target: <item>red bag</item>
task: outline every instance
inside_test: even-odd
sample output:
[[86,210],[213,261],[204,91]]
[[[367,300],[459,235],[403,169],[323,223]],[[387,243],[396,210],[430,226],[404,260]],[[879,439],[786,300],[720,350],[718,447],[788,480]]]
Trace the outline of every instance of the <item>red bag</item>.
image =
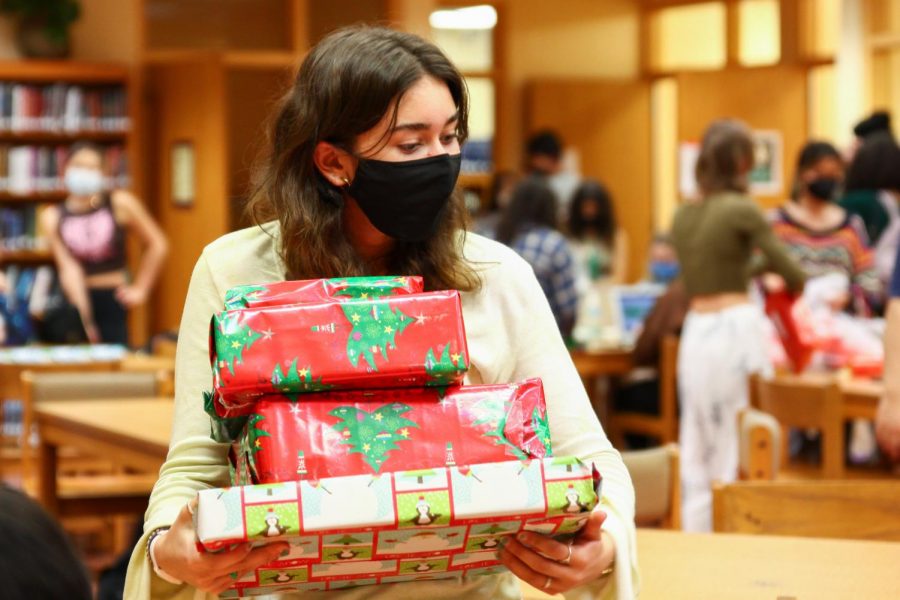
[[442,390],[431,388],[359,391],[316,394],[315,400],[295,402],[265,399],[258,401],[248,422],[244,444],[254,482],[266,483],[424,469],[442,466],[465,465],[550,456],[550,436],[542,385],[540,379],[530,379],[517,384],[452,387]]
[[372,300],[363,298],[357,289],[348,300],[270,307],[227,310],[214,316],[211,323],[210,351],[217,413],[221,416],[248,414],[253,401],[263,395],[280,394],[293,398],[295,394],[336,390],[402,387],[443,386],[461,382],[468,367],[467,348],[459,294],[455,291],[432,292]]
[[771,320],[782,342],[786,354],[792,365],[792,370],[796,373],[802,372],[808,365],[815,350],[812,344],[808,343],[793,315],[792,308],[798,297],[786,291],[767,294],[765,301],[765,311]]

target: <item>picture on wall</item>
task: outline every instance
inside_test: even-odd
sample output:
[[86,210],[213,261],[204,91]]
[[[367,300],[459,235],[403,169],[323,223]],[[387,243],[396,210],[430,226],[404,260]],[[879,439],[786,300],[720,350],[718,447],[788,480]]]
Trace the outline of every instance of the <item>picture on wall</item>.
[[783,151],[783,141],[782,134],[775,130],[754,130],[754,167],[749,174],[750,184],[750,191],[752,195],[778,196],[783,193],[782,171]]

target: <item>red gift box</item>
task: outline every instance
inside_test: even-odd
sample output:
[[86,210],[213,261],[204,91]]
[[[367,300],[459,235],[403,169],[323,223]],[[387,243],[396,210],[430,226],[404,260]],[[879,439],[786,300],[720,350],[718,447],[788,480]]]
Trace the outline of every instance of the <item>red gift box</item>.
[[442,386],[460,383],[468,367],[467,348],[459,294],[455,291],[440,291],[373,300],[361,299],[271,307],[226,310],[212,318],[210,347],[214,389],[220,417],[248,414],[253,402],[262,395],[281,394],[290,398],[298,393],[376,388]]
[[225,308],[229,309],[272,306],[358,298],[377,298],[421,293],[425,290],[423,280],[420,276],[406,277],[393,277],[361,277],[288,281],[240,286],[229,289],[225,298]]
[[540,379],[530,379],[517,384],[465,386],[441,390],[433,388],[359,391],[316,394],[314,401],[298,402],[264,399],[256,403],[246,431],[246,448],[255,483],[266,483],[422,469],[429,469],[439,465],[463,465],[550,456],[550,437],[542,385]]

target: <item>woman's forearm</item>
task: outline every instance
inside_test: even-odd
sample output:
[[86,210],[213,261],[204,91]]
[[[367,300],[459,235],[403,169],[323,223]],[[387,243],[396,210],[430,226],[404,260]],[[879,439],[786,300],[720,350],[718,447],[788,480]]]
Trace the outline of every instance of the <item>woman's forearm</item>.
[[64,293],[69,301],[78,311],[84,326],[87,328],[94,324],[94,318],[86,281],[83,273],[64,268],[60,272],[60,282]]
[[146,291],[149,292],[159,275],[165,258],[168,253],[168,244],[166,240],[162,239],[151,244],[144,253],[141,262],[137,275],[135,278],[134,285],[141,288]]

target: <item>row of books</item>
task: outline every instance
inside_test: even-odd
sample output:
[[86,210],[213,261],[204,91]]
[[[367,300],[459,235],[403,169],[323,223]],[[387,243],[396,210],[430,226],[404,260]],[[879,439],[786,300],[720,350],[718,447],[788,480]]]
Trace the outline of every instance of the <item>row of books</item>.
[[26,250],[41,250],[47,248],[47,244],[39,230],[40,212],[44,207],[34,204],[7,206],[0,207],[0,257],[3,250],[11,251]]
[[68,133],[87,132],[124,132],[130,128],[126,92],[123,86],[86,86],[57,83],[46,85],[35,85],[10,82],[0,82],[0,131]]
[[[0,145],[0,192],[22,195],[44,192],[64,191],[63,171],[69,152],[69,147],[62,145]],[[102,146],[108,188],[129,187],[127,156],[124,147],[117,144]]]

